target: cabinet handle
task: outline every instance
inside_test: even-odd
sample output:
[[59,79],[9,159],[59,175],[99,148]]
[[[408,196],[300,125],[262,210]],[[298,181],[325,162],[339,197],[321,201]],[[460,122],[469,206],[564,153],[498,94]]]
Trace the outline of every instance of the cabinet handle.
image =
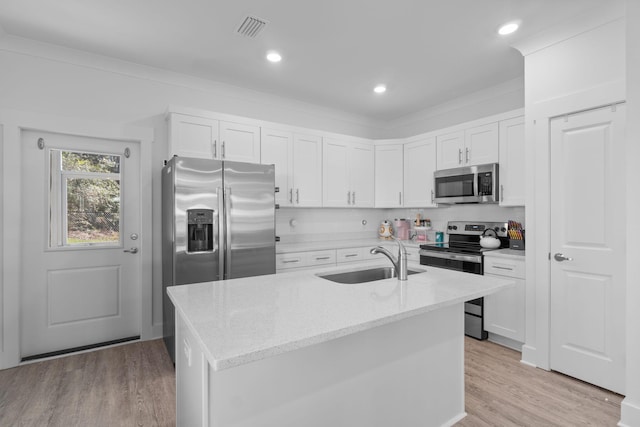
[[223,160],[225,157],[225,141],[222,141],[221,148],[221,153]]
[[459,164],[462,164],[462,149],[459,149]]
[[355,205],[356,203],[356,193],[354,190],[352,193],[352,204]]
[[319,260],[327,260],[331,258],[329,256],[325,256],[323,257],[317,257],[314,259]]
[[468,163],[469,161],[469,151],[470,151],[468,147],[466,148],[465,149],[465,162]]
[[296,263],[300,262],[300,259],[294,259],[290,260],[283,260],[282,263]]
[[500,185],[500,192],[501,190],[500,201],[503,202],[504,200],[504,186],[502,185]]
[[493,268],[504,270],[512,271],[513,269],[513,268],[498,266],[499,265],[494,265]]
[[300,198],[299,197],[299,189],[300,188],[296,189],[296,202],[297,204],[301,203],[299,201]]
[[292,187],[289,191],[289,200],[290,204],[293,204],[293,189]]
[[213,157],[216,158],[217,158],[217,140],[214,140],[213,147]]
[[399,192],[399,204],[401,207],[402,203],[402,192]]
[[356,257],[359,255],[357,254],[345,254],[345,258]]
[[431,190],[431,202],[433,205],[434,201],[434,190]]
[[348,195],[347,200],[348,205],[352,204],[351,203],[351,193],[352,192],[348,191]]

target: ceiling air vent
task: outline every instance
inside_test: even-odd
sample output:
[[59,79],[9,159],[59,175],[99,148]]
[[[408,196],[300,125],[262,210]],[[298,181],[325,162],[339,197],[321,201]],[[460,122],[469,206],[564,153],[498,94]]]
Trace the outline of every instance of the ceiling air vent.
[[251,38],[256,38],[266,25],[267,21],[263,19],[251,16],[247,16],[238,28],[237,31],[240,35]]

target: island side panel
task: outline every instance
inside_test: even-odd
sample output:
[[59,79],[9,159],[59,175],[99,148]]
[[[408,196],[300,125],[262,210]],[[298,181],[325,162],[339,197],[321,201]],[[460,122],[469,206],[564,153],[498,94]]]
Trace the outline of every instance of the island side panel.
[[447,307],[361,332],[221,371],[214,371],[209,365],[209,425],[214,427],[303,426],[315,427],[338,426],[418,426],[422,427],[452,425],[465,416],[464,407],[464,317],[462,303]]
[[209,404],[208,400],[209,364],[200,346],[199,342],[185,323],[182,314],[176,311],[175,336],[176,400],[176,426],[204,426],[208,424],[208,414]]

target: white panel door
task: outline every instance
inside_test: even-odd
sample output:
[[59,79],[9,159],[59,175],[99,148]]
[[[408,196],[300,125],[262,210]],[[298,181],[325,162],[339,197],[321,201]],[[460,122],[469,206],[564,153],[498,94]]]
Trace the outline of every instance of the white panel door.
[[610,107],[558,118],[551,121],[551,299],[550,368],[624,395],[625,349],[625,185],[623,165],[625,109],[623,104],[614,109]]
[[464,131],[437,136],[437,169],[440,170],[453,168],[463,166],[464,136]]
[[258,126],[228,122],[221,121],[219,130],[220,135],[220,151],[217,158],[221,160],[228,160],[253,163],[260,163],[260,129]]
[[403,203],[403,144],[394,144],[392,145],[379,145],[375,147],[375,207],[402,207]]
[[323,207],[347,207],[352,205],[351,199],[349,155],[350,148],[348,142],[325,138],[323,142]]
[[511,119],[500,122],[499,155],[500,206],[525,206],[525,129],[524,116]]
[[[108,140],[24,130],[22,138],[23,223],[21,306],[21,358],[140,336],[141,327],[140,310],[141,274],[140,255],[136,253],[140,242],[140,160],[138,143]],[[40,150],[36,143],[41,138],[45,147]]]
[[291,132],[262,128],[261,131],[261,164],[275,164],[275,186],[279,188],[279,192],[275,194],[275,202],[281,206],[291,206],[293,203],[293,183],[292,170],[293,136]]
[[354,144],[350,151],[349,162],[351,197],[351,206],[360,207],[374,207],[374,146],[370,144]]
[[175,113],[171,113],[169,117],[169,137],[168,158],[175,155],[183,157],[210,158],[215,158],[217,155],[217,140],[219,132],[219,122],[215,120]]
[[293,202],[294,206],[309,207],[322,207],[322,138],[317,136],[294,134],[293,155],[293,173],[294,181]]
[[436,169],[436,142],[435,138],[430,138],[425,140],[408,143],[404,145],[404,207],[415,207],[419,208],[430,207],[436,207],[434,199],[434,180],[433,175]]
[[463,163],[469,166],[499,162],[499,128],[498,123],[491,123],[489,124],[465,130],[465,147],[463,151]]

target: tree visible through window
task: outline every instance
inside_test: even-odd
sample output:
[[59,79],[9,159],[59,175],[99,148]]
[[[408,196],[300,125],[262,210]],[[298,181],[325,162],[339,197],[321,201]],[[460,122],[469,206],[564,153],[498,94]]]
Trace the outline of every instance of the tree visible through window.
[[[116,155],[87,153],[57,150],[51,150],[52,166],[52,192],[56,193],[59,187],[60,204],[59,215],[55,215],[56,209],[52,209],[52,218],[59,217],[58,226],[57,246],[104,244],[118,244],[120,240],[120,213],[121,184],[120,175],[121,171],[120,156]],[[57,198],[52,194],[53,201]],[[57,181],[59,185],[53,185]]]

